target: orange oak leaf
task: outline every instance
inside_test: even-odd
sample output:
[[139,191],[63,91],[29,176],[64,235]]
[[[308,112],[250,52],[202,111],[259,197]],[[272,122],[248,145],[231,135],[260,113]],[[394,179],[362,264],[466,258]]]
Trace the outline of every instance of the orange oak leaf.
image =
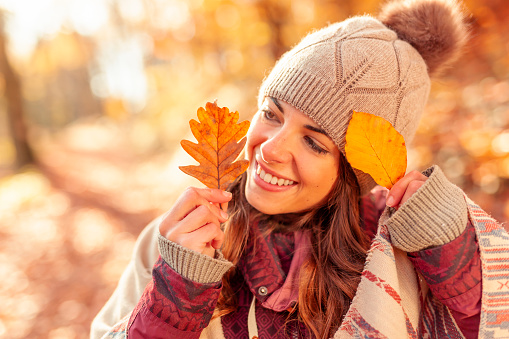
[[239,117],[239,112],[230,112],[227,107],[218,107],[216,103],[212,103],[208,102],[205,109],[200,107],[197,112],[199,122],[193,119],[190,122],[191,131],[198,142],[197,144],[191,142],[187,140],[182,140],[181,145],[185,151],[201,164],[198,166],[178,166],[183,172],[196,178],[210,188],[218,188],[224,190],[241,174],[249,167],[249,161],[245,160],[241,160],[235,161],[243,149],[246,142],[245,136],[249,127],[249,121],[244,121],[237,124]]
[[362,171],[370,175],[376,183],[389,189],[400,179],[405,175],[407,164],[407,152],[404,139],[400,133],[386,120],[380,117],[366,113],[354,111],[346,133],[346,140],[345,151],[346,157],[352,167]]

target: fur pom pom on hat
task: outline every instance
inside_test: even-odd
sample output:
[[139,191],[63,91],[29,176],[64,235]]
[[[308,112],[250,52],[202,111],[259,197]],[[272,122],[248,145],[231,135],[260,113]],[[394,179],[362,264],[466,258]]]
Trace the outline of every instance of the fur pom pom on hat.
[[465,25],[465,18],[458,3],[452,1],[440,0],[427,1],[417,0],[393,1],[386,4],[378,16],[382,23],[397,33],[398,38],[409,43],[420,53],[427,65],[430,76],[435,76],[459,57],[459,52],[468,39],[468,31]]
[[[329,26],[308,35],[292,49],[281,57],[262,84],[258,99],[260,107],[267,96],[287,102],[307,115],[325,130],[344,155],[345,135],[353,110],[374,114],[389,121],[408,143],[412,140],[429,95],[430,77],[456,58],[467,40],[468,31],[463,14],[458,4],[452,0],[407,0],[390,2],[382,8],[380,19],[369,16],[357,16]],[[368,174],[354,169],[362,194],[368,193],[376,184]]]

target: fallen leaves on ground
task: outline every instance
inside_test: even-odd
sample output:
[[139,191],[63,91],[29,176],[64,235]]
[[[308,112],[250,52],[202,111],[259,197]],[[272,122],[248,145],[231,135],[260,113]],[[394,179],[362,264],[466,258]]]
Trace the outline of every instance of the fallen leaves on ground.
[[186,186],[195,180],[178,170],[178,164],[189,156],[177,146],[175,151],[157,155],[134,155],[126,136],[129,128],[105,131],[112,138],[105,138],[101,148],[84,148],[97,133],[91,133],[102,125],[81,125],[74,130],[85,135],[82,141],[70,142],[66,133],[60,134],[66,138],[42,141],[38,145],[39,165],[0,177],[0,273],[4,278],[0,287],[0,304],[4,306],[0,311],[0,339],[62,339],[67,338],[88,339],[91,321],[112,293],[132,254],[132,249],[137,236],[146,224],[169,208]]

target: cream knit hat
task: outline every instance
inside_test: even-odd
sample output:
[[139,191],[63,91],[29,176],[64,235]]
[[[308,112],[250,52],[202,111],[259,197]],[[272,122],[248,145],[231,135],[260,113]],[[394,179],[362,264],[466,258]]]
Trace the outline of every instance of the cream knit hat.
[[[465,44],[468,34],[461,10],[456,3],[446,0],[410,0],[405,2],[394,2],[385,5],[378,19],[368,16],[353,17],[342,22],[336,23],[310,34],[291,50],[282,56],[261,86],[258,99],[260,107],[265,97],[273,97],[286,102],[305,113],[327,132],[344,155],[345,135],[353,110],[377,115],[389,121],[404,138],[407,144],[412,140],[416,130],[430,91],[430,76],[456,58],[461,47]],[[354,168],[361,190],[361,194],[366,194],[375,184],[371,176]]]

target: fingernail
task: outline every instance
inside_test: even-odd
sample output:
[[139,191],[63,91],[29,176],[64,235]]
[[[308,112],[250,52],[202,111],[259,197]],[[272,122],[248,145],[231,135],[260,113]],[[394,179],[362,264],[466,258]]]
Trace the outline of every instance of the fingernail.
[[227,197],[232,197],[232,193],[227,191],[223,191],[223,194]]
[[221,210],[220,212],[221,216],[225,219],[228,219],[228,214],[225,212]]
[[391,207],[392,207],[394,200],[395,199],[391,196],[389,196],[386,202],[387,205]]

